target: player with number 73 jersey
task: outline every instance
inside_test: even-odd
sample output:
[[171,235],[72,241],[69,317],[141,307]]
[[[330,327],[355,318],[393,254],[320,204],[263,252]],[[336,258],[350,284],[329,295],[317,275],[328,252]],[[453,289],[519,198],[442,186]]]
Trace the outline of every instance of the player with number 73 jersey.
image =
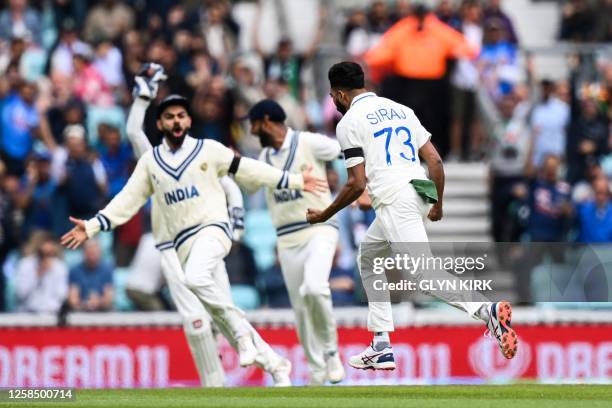
[[[421,124],[412,109],[397,103],[389,99],[377,96],[374,92],[367,92],[358,96],[353,100],[350,108],[340,121],[336,128],[337,137],[343,151],[356,147],[361,147],[368,159],[366,169],[366,175],[368,182],[368,188],[372,201],[372,205],[375,209],[381,205],[388,205],[398,191],[405,190],[407,181],[414,180],[427,180],[426,173],[420,162],[418,152],[421,147],[430,140],[431,135]],[[346,160],[358,159],[350,157]]]
[[[434,203],[428,214],[429,220],[438,221],[443,217],[442,206],[444,186],[444,172],[441,158],[430,140],[431,135],[421,124],[411,109],[365,90],[363,69],[357,64],[349,61],[336,64],[329,69],[330,94],[338,110],[344,114],[336,129],[337,138],[343,150],[348,176],[347,181],[331,204],[325,209],[308,208],[307,219],[312,224],[325,222],[341,209],[360,197],[367,185],[376,216],[360,245],[358,265],[365,283],[368,279],[367,263],[362,265],[361,260],[381,253],[401,255],[402,249],[401,243],[411,243],[409,251],[416,249],[415,243],[421,243],[423,257],[432,257],[422,216],[427,204]],[[484,297],[452,291],[438,292],[430,294],[486,323],[488,332],[497,339],[502,354],[507,358],[513,358],[517,351],[517,335],[511,327],[511,305],[507,302],[490,302]],[[383,296],[381,301],[369,299],[368,330],[374,333],[373,343],[361,353],[350,358],[349,363],[353,368],[390,370],[396,367],[388,333],[394,330],[391,303]],[[432,277],[431,273],[424,268],[416,268],[411,273],[413,279],[421,281]],[[369,248],[378,245],[378,253],[364,254],[364,243]],[[430,181],[420,163],[419,156],[427,163]],[[418,257],[418,253],[409,254]]]

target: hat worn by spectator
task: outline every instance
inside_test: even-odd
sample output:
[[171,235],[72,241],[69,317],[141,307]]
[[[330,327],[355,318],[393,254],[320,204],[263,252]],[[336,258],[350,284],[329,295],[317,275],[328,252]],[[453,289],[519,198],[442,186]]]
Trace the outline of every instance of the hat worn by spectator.
[[92,48],[88,45],[84,43],[78,42],[72,46],[72,50],[73,54],[75,57],[79,57],[87,61],[91,61],[93,59],[94,55]]
[[267,116],[269,120],[274,122],[283,123],[286,119],[286,114],[280,104],[273,100],[269,99],[265,99],[258,102],[252,106],[246,118],[252,121],[263,120]]
[[25,27],[17,28],[20,26],[16,26],[12,31],[10,36],[10,40],[13,42],[21,41],[22,42],[30,42],[32,39],[32,35],[30,31],[26,28]]
[[71,138],[83,140],[85,137],[85,129],[82,125],[78,124],[73,124],[75,125],[69,125],[64,129],[63,134],[65,139]]

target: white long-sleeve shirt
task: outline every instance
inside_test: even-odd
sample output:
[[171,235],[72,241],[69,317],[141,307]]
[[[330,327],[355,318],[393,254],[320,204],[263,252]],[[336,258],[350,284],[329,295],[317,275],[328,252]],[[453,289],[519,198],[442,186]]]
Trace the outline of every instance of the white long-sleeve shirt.
[[[310,193],[288,189],[274,189],[268,188],[266,192],[267,203],[272,220],[277,232],[279,249],[302,244],[308,241],[313,234],[325,225],[311,225],[306,220],[306,213],[308,208],[323,209],[330,205],[333,200],[329,191],[317,195]],[[302,171],[309,166],[313,166],[312,175],[322,179],[326,179],[326,172],[325,163],[338,157],[341,149],[339,143],[335,140],[320,134],[307,132],[299,132],[292,129],[288,129],[283,145],[277,151],[269,147],[262,150],[259,159],[279,169],[290,171]],[[337,222],[335,216],[325,224],[337,227]]]
[[[152,229],[158,250],[175,248],[181,261],[185,263],[194,237],[204,233],[215,236],[229,249],[231,239],[226,198],[218,178],[226,175],[235,156],[232,150],[213,140],[197,140],[187,135],[181,147],[173,152],[165,140],[162,144],[144,153],[139,160],[133,173],[124,187],[102,211],[86,222],[86,232],[90,238],[102,230],[109,230],[128,221],[144,204],[149,197],[153,198],[152,217]],[[303,179],[301,175],[288,173],[252,159],[242,158],[236,174],[237,183],[249,186],[263,186],[299,189],[303,189]]]
[[[130,110],[127,120],[126,132],[136,157],[138,159],[145,153],[153,148],[148,138],[142,129],[142,127],[150,102],[141,98],[135,98]],[[227,204],[229,209],[240,208],[244,208],[244,202],[241,190],[230,176],[224,176],[220,178],[221,185],[226,195]]]
[[54,313],[58,312],[61,306],[67,297],[68,293],[68,271],[65,264],[60,260],[56,258],[52,259],[48,270],[40,276],[38,273],[39,265],[39,261],[36,256],[28,256],[19,261],[17,268],[15,288],[18,301],[18,309],[25,312]]

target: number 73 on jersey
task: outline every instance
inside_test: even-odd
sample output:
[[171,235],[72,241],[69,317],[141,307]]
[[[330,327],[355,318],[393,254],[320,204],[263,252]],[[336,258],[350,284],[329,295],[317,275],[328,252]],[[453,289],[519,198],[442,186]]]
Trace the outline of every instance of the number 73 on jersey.
[[392,165],[391,153],[390,152],[389,147],[392,137],[394,136],[401,140],[404,135],[407,139],[401,143],[405,148],[406,152],[400,152],[399,155],[402,159],[413,162],[416,161],[416,152],[413,144],[412,143],[412,136],[410,130],[406,127],[396,127],[398,128],[386,127],[373,134],[374,138],[378,138],[381,136],[386,136],[385,143],[386,161],[388,166]]

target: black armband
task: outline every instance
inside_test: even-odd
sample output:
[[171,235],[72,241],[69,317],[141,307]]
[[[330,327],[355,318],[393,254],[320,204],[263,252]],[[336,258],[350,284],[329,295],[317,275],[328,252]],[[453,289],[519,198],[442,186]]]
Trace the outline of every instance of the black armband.
[[362,148],[358,147],[354,148],[350,148],[343,151],[344,156],[345,160],[355,157],[364,157],[364,152]]
[[232,175],[236,173],[238,171],[239,165],[241,158],[241,156],[237,155],[235,155],[230,165],[228,170],[228,174]]

